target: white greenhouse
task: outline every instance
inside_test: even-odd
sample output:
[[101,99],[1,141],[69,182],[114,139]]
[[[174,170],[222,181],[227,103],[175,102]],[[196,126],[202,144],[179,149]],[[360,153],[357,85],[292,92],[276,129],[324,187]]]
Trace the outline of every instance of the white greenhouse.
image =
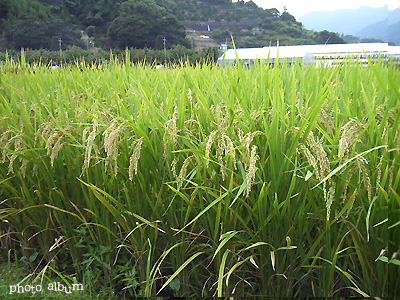
[[273,66],[279,58],[279,64],[285,60],[289,65],[296,62],[301,62],[306,65],[315,62],[317,66],[322,65],[334,65],[339,64],[344,60],[350,58],[357,59],[366,64],[368,63],[365,53],[371,60],[376,60],[379,56],[400,58],[400,46],[390,46],[386,43],[359,43],[355,44],[335,44],[315,45],[275,46],[259,48],[243,48],[229,49],[218,59],[220,66],[236,62],[237,58],[248,65],[253,65],[255,61],[261,61],[268,62]]

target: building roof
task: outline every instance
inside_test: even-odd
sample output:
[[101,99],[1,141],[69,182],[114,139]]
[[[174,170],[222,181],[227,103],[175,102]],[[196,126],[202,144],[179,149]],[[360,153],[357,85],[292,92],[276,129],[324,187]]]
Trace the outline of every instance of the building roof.
[[364,52],[371,54],[372,53],[389,53],[393,52],[399,55],[400,47],[396,46],[390,46],[386,43],[358,43],[356,44],[336,44],[314,45],[278,46],[280,47],[275,46],[259,48],[243,48],[233,49],[229,49],[218,59],[222,61],[224,59],[227,61],[232,60],[236,60],[236,58],[247,60],[262,59],[276,59],[279,53],[279,58],[305,58],[330,54],[333,55],[343,55],[360,54]]
[[400,46],[389,46],[388,53],[390,55],[398,57],[400,56]]

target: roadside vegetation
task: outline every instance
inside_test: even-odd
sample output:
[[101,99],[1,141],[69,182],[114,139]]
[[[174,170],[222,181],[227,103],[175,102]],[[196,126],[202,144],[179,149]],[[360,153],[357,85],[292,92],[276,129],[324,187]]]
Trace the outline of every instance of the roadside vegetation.
[[187,65],[183,63],[158,69],[142,64],[131,64],[130,52],[126,50],[124,59],[111,59],[109,64],[77,64],[55,69],[39,64],[27,65],[23,54],[18,62],[8,59],[0,67],[0,237],[6,261],[26,266],[30,274],[26,282],[37,285],[41,278],[83,284],[86,291],[108,290],[111,296],[181,296],[362,297],[394,297],[400,293],[399,269],[400,187],[400,94],[399,90],[400,72],[393,64],[378,62],[365,67],[349,61],[338,67],[326,68],[296,64],[271,67],[263,63],[247,68],[240,64],[223,68],[210,64]]

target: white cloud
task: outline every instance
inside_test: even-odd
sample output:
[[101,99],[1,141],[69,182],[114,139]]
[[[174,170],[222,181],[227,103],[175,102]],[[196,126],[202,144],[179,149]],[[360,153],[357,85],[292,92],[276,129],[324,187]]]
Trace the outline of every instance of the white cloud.
[[389,10],[393,10],[399,8],[400,8],[400,0],[389,0],[388,6]]

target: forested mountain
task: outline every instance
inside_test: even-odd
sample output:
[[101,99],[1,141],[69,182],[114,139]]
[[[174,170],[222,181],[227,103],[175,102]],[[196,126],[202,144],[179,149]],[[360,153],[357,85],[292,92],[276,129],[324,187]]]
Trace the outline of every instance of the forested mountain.
[[389,42],[389,44],[400,45],[400,21],[396,23],[392,24],[388,24],[388,19],[375,23],[364,28],[356,33],[356,35],[362,38],[366,39],[366,38],[379,40]]
[[209,27],[212,32],[210,35],[220,43],[224,43],[231,40],[232,34],[238,47],[259,47],[277,43],[277,39],[282,44],[313,44],[317,43],[316,36],[311,32],[303,29],[301,23],[297,22],[295,18],[286,11],[281,14],[277,9],[273,8],[264,10],[251,1],[246,2],[242,1],[234,2],[227,0],[219,0],[215,1],[207,0],[200,1],[194,0],[176,0],[177,12],[177,16],[185,25],[188,29],[197,30],[208,30]]
[[370,7],[361,7],[357,9],[345,9],[321,12],[311,12],[304,15],[299,18],[305,27],[312,30],[318,30],[325,29],[339,32],[344,39],[348,42],[354,42],[383,41],[392,44],[400,45],[400,8],[392,10],[388,10],[388,5],[376,8]]
[[205,28],[210,38],[221,44],[230,40],[232,34],[238,47],[260,47],[275,43],[279,40],[281,45],[292,44],[339,43],[345,42],[336,34],[328,31],[314,32],[307,30],[287,11],[281,12],[274,8],[268,9],[259,8],[253,1],[210,0],[51,0],[0,0],[0,29],[3,37],[0,42],[2,48],[31,48],[64,49],[70,46],[89,47],[89,42],[103,48],[125,48],[125,47],[162,49],[164,45],[168,48],[177,44],[189,47],[194,44],[186,34],[198,28]]
[[374,8],[365,6],[355,9],[342,9],[330,11],[316,11],[307,13],[300,17],[299,19],[307,29],[314,30],[324,30],[322,29],[330,30],[347,35],[355,35],[365,27],[384,20],[388,18],[388,5],[382,5],[382,7]]

